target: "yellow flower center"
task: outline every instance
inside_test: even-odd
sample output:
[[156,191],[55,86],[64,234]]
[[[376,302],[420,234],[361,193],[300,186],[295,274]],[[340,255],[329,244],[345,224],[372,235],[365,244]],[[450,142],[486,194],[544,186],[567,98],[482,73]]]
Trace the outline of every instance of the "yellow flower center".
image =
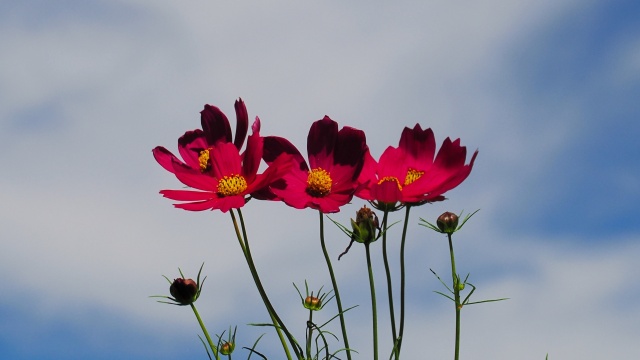
[[401,190],[402,192],[402,187],[398,179],[398,178],[391,176],[386,176],[388,177],[384,177],[378,181],[378,185],[380,185],[385,182],[389,181],[391,182],[395,182],[400,192]]
[[199,159],[199,164],[201,172],[204,172],[210,168],[210,161],[209,163],[210,158],[209,149],[204,149],[199,152],[198,161]]
[[219,180],[217,188],[218,195],[223,196],[231,196],[240,194],[246,190],[248,186],[245,178],[240,175],[234,175],[230,176],[225,176]]
[[315,168],[317,169],[310,170],[308,175],[307,182],[307,186],[306,190],[309,195],[316,197],[323,197],[327,195],[331,190],[332,184],[332,180],[328,172],[321,168]]
[[412,183],[420,178],[424,173],[424,171],[420,171],[413,169],[410,168],[407,173],[404,183],[404,187]]

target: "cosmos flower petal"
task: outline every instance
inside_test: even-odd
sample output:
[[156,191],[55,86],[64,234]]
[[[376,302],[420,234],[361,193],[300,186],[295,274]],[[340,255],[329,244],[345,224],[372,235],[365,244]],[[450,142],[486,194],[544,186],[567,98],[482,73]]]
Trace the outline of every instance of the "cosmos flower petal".
[[199,129],[187,132],[178,139],[178,149],[181,156],[184,160],[186,164],[195,169],[199,169],[200,165],[199,160],[200,151],[208,148],[208,146],[203,131]]
[[173,166],[173,162],[180,162],[177,157],[174,156],[170,151],[165,148],[161,146],[158,146],[152,150],[152,153],[157,162],[166,170],[173,173],[174,171]]
[[205,105],[204,110],[201,111],[201,124],[207,143],[212,145],[220,141],[231,142],[232,138],[230,125],[227,117],[218,107],[210,105]]
[[239,151],[242,148],[248,131],[248,125],[249,121],[246,106],[241,98],[240,98],[235,102],[234,106],[236,114],[236,129],[234,141],[234,144]]
[[285,138],[274,136],[268,136],[263,138],[263,158],[267,164],[271,164],[274,160],[282,154],[290,154],[294,163],[296,168],[307,172],[309,169],[303,157],[295,146]]
[[433,161],[436,146],[435,139],[433,132],[430,128],[423,130],[419,124],[416,124],[413,129],[405,127],[401,135],[399,146],[407,155],[409,159],[406,159],[408,167],[417,168],[428,168]]
[[[256,175],[262,159],[263,147],[263,139],[258,132],[254,132],[248,139],[247,146],[243,156],[242,166],[242,175],[246,178],[248,182],[252,182]],[[259,123],[259,119],[255,120]]]
[[334,150],[338,136],[338,124],[327,116],[324,117],[324,118],[313,123],[310,129],[307,140],[307,149],[309,161],[310,169],[319,168],[327,169],[333,162],[333,156]]

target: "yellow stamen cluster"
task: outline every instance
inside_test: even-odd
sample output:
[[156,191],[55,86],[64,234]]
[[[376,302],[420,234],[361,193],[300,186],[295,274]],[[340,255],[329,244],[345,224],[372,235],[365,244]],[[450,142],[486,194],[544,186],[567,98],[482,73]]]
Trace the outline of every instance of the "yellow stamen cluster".
[[404,183],[404,187],[412,183],[420,178],[424,173],[424,171],[415,170],[410,168],[407,173]]
[[210,161],[209,163],[210,157],[209,151],[208,149],[204,149],[199,152],[198,161],[199,159],[199,164],[201,172],[204,172],[210,168]]
[[325,170],[321,168],[317,168],[309,171],[307,182],[307,186],[306,190],[309,195],[316,197],[323,197],[330,193],[332,185],[332,180],[330,174]]
[[399,181],[398,178],[391,176],[386,176],[388,177],[384,177],[378,181],[378,185],[380,185],[385,182],[389,181],[391,182],[395,182],[400,192],[401,190],[402,192],[402,186]]
[[245,178],[240,175],[234,175],[230,176],[225,176],[219,180],[217,188],[218,195],[223,196],[231,196],[240,194],[246,190],[248,186]]

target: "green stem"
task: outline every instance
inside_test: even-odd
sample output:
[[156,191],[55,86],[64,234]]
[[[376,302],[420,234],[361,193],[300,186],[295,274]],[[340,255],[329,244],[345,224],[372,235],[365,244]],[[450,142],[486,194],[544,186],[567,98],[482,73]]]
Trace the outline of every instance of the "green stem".
[[397,358],[398,360],[401,349],[402,344],[404,327],[405,311],[405,277],[405,246],[409,217],[411,206],[407,204],[406,209],[405,217],[401,241],[400,256],[401,287],[400,292],[400,302],[401,300],[400,309],[400,320],[398,337],[397,346]]
[[313,330],[312,320],[313,314],[313,310],[309,310],[309,319],[307,323],[308,332],[306,344],[306,351],[307,357],[308,359],[312,359],[311,352],[312,336]]
[[387,253],[387,236],[388,210],[385,209],[384,211],[382,223],[383,235],[382,243],[383,255],[383,261],[386,275],[388,295],[388,300],[393,343],[393,353],[397,359],[399,355],[397,345],[397,338],[395,320],[395,313],[393,299],[392,281],[390,273],[390,270]]
[[454,359],[457,360],[459,359],[460,333],[460,315],[461,308],[460,299],[459,278],[456,272],[455,260],[452,241],[452,234],[448,234],[449,247],[450,251],[453,284],[455,304],[456,318],[455,343]]
[[282,333],[284,331],[295,352],[298,359],[302,358],[302,355],[298,349],[296,343],[275,311],[263,287],[252,258],[245,226],[241,211],[237,209],[242,231],[241,235],[235,216],[234,211],[230,209],[230,212],[238,240],[245,256],[246,261],[249,267],[252,277],[262,299],[264,304],[267,309],[287,357],[287,359],[291,360],[291,354]]
[[190,305],[196,317],[205,336],[213,353],[215,358],[219,360],[219,357],[217,348],[214,344],[201,318],[194,304],[192,302]]
[[374,278],[372,269],[370,252],[369,243],[365,243],[366,254],[369,279],[371,296],[372,308],[373,335],[373,344],[374,360],[378,360],[378,347],[377,324],[377,312],[375,291]]
[[346,350],[348,360],[351,360],[351,353],[348,340],[346,326],[343,309],[337,283],[330,258],[326,246],[324,236],[324,217],[322,211],[319,211],[320,219],[320,238],[321,246],[329,272],[335,296],[336,302],[338,309],[342,333]]

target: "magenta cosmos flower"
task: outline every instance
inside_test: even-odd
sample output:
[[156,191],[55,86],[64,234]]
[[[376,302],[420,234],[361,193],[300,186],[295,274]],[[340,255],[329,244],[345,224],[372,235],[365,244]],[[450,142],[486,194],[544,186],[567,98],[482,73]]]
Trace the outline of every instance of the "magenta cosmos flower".
[[257,117],[252,127],[253,134],[248,138],[246,150],[241,155],[240,150],[246,134],[246,128],[243,124],[246,117],[246,110],[241,100],[235,103],[238,116],[238,123],[235,140],[232,144],[229,122],[219,109],[207,105],[202,113],[203,130],[198,129],[185,133],[179,140],[179,151],[184,161],[180,160],[165,148],[160,146],[153,149],[153,154],[159,164],[172,173],[184,184],[196,190],[162,190],[160,194],[170,199],[183,202],[174,205],[179,208],[195,211],[218,209],[225,212],[232,208],[240,208],[245,204],[248,197],[267,198],[265,191],[271,183],[278,180],[291,166],[291,158],[287,156],[278,157],[262,174],[257,174],[263,151],[263,139],[259,134],[261,121]]
[[357,180],[364,163],[364,155],[368,150],[364,132],[350,127],[344,127],[338,131],[338,124],[327,116],[313,123],[308,135],[307,146],[309,161],[309,166],[296,147],[284,138],[272,136],[264,137],[264,152],[263,157],[269,165],[282,154],[292,154],[294,164],[289,172],[283,176],[284,180],[273,184],[270,188],[273,193],[288,205],[298,209],[309,207],[327,213],[338,212],[340,207],[348,203],[352,198],[358,186]]
[[445,200],[443,193],[454,188],[467,178],[471,171],[478,151],[475,151],[469,164],[465,165],[466,157],[466,147],[460,145],[459,138],[452,142],[449,138],[445,139],[434,160],[436,144],[432,129],[423,130],[418,123],[413,129],[405,127],[402,133],[398,147],[388,147],[377,162],[368,154],[359,180],[364,185],[356,195],[366,200],[387,204],[408,203],[412,204]]

